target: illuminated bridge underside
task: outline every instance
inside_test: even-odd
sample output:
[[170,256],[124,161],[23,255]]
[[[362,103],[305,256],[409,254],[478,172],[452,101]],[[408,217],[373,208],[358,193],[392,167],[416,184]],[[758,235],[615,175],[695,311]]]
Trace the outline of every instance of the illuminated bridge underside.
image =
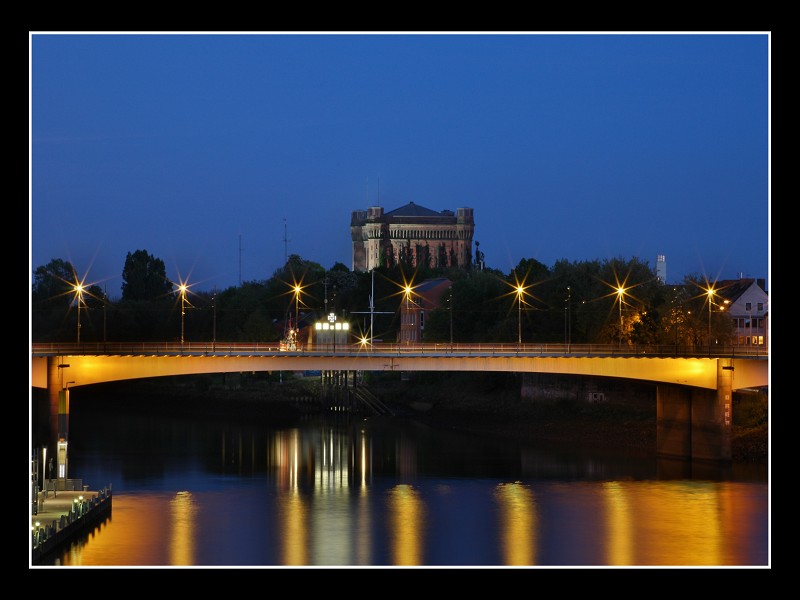
[[[303,354],[275,353],[264,355],[141,356],[95,355],[80,355],[32,358],[32,386],[42,388],[48,388],[48,360],[51,384],[61,385],[68,381],[71,387],[115,381],[166,376],[218,373],[337,370],[366,371],[480,371],[566,374],[621,378],[688,386],[713,390],[718,389],[718,369],[720,365],[732,375],[732,390],[768,386],[768,360],[720,358],[559,357],[471,356],[416,356],[388,354],[315,355]],[[59,363],[70,368],[57,369]],[[53,382],[54,376],[64,381]]]

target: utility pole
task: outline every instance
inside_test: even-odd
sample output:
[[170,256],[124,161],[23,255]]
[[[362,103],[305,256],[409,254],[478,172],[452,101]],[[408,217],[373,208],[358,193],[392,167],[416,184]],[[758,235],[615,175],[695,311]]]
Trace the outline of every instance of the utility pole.
[[566,316],[565,321],[565,344],[567,348],[568,353],[570,348],[571,342],[571,316],[570,312],[571,306],[571,290],[570,286],[567,286],[567,297],[565,301],[566,304],[565,309]]
[[213,318],[212,323],[212,352],[215,351],[216,333],[216,303],[217,293],[215,285],[212,297]]
[[106,344],[106,317],[107,295],[107,286],[104,286],[103,301],[103,343]]
[[283,239],[284,245],[284,266],[288,261],[288,247],[287,226],[287,221],[284,217],[284,235]]
[[450,341],[451,353],[453,346],[453,299],[452,286],[449,286],[449,308],[450,316],[449,314],[450,320]]

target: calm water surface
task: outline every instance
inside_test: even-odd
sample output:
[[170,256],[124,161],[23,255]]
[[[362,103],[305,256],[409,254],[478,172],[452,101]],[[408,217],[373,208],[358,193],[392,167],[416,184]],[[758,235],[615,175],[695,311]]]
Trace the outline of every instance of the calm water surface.
[[128,414],[106,415],[73,407],[70,419],[70,474],[97,490],[111,483],[114,492],[111,516],[45,563],[50,566],[243,567],[316,566],[546,566],[770,566],[770,501],[766,467],[720,469],[683,462],[552,450],[535,443],[523,446],[485,437],[432,428],[404,419],[368,419],[339,415],[326,419],[312,418],[287,426]]

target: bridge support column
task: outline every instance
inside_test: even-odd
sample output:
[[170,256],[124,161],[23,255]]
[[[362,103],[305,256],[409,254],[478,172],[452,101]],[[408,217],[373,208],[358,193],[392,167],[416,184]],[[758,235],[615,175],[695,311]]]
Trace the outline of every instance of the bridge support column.
[[[65,378],[69,378],[68,370],[70,364],[65,364],[61,357],[47,357],[47,401],[46,406],[39,416],[40,425],[47,431],[47,445],[52,457],[58,456],[59,466],[63,464],[64,468],[58,470],[66,476],[66,452],[68,436],[69,418],[69,392],[68,387],[65,383]],[[63,452],[56,454],[57,450],[63,448]]]
[[732,395],[732,382],[733,370],[729,359],[720,359],[718,363],[717,382],[717,390],[710,390],[664,384],[657,385],[657,452],[659,456],[703,461],[726,462],[731,461]]

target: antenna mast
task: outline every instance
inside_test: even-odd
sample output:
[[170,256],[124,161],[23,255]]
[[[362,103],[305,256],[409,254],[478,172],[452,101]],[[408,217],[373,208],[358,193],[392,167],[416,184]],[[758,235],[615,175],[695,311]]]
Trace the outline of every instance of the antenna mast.
[[284,217],[284,236],[283,240],[284,244],[284,266],[288,261],[288,248],[287,227],[287,221]]
[[241,287],[242,283],[242,235],[240,232],[239,237],[239,287]]

